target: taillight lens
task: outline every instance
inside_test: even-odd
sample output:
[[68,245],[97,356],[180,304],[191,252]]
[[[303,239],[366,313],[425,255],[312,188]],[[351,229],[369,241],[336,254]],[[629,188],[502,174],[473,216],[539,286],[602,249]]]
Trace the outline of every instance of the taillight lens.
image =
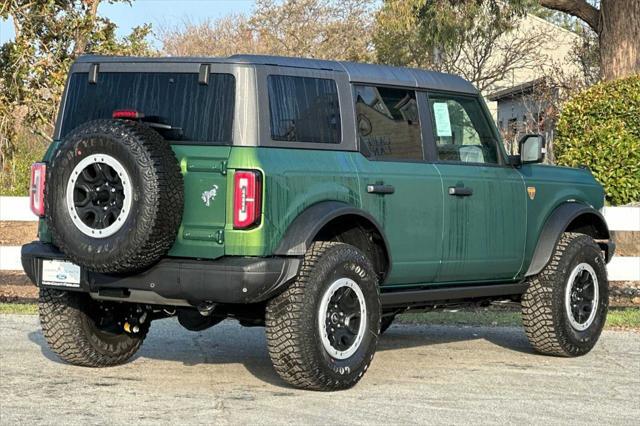
[[44,197],[44,192],[46,177],[46,163],[34,163],[31,168],[30,191],[30,207],[34,214],[40,217],[45,216]]
[[144,114],[135,110],[114,110],[112,113],[112,118],[117,119],[137,119],[144,118]]
[[245,229],[256,226],[260,223],[261,211],[261,174],[257,171],[239,171],[235,171],[234,184],[234,200],[233,221],[235,229]]

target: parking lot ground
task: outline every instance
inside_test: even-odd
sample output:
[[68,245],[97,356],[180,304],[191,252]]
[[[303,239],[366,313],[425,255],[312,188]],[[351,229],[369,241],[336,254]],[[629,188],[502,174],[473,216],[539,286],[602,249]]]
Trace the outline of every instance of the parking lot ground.
[[104,369],[89,369],[61,364],[46,347],[35,315],[0,315],[0,423],[92,424],[158,423],[275,424],[449,424],[455,423],[616,424],[637,424],[640,413],[640,334],[636,332],[605,331],[594,351],[584,357],[572,359],[546,357],[532,353],[521,328],[501,327],[488,328],[414,325],[395,325],[380,339],[378,351],[370,369],[354,389],[333,393],[308,392],[290,388],[277,377],[268,360],[263,328],[243,328],[230,320],[198,334],[184,330],[173,319],[154,322],[146,342],[137,356],[127,365]]

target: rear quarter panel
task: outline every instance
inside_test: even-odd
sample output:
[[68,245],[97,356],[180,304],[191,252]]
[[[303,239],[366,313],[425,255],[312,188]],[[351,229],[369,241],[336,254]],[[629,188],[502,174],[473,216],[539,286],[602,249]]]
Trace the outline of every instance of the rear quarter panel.
[[575,202],[590,206],[597,210],[603,207],[604,193],[602,187],[594,178],[588,170],[535,164],[521,166],[520,170],[527,188],[535,188],[535,197],[528,196],[527,203],[526,233],[527,237],[525,247],[524,263],[520,275],[524,274],[531,262],[538,239],[547,219],[558,206],[567,202]]
[[246,169],[257,169],[263,173],[263,212],[260,225],[254,229],[238,231],[233,229],[232,188],[227,191],[227,216],[225,234],[225,255],[267,256],[273,253],[289,226],[300,213],[312,205],[324,201],[341,201],[358,208],[361,204],[358,188],[358,178],[352,158],[356,153],[340,151],[276,148],[233,147],[229,160],[229,185],[233,185],[233,174],[235,170]]

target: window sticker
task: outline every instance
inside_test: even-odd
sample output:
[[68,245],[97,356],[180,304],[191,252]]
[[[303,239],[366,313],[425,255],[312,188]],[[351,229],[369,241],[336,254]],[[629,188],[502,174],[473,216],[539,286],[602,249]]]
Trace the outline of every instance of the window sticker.
[[452,133],[449,115],[448,106],[445,102],[437,102],[433,104],[433,109],[435,121],[437,136],[442,137],[451,137]]

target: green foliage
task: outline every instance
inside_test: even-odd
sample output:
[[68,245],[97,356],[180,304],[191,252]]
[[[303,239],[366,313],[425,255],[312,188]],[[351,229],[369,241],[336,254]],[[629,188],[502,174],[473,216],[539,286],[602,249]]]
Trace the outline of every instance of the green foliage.
[[24,303],[0,303],[0,314],[9,314],[32,315],[38,315],[38,307],[36,304]]
[[607,200],[611,205],[621,205],[640,201],[640,74],[628,78],[595,85],[571,99],[563,108],[557,126],[557,136],[554,142],[554,154],[558,164],[572,166],[585,165],[589,167],[596,178],[604,186]]
[[379,61],[395,65],[407,65],[432,68],[438,65],[438,51],[445,52],[465,42],[470,38],[491,37],[497,32],[503,32],[512,26],[511,19],[516,13],[507,6],[501,9],[491,2],[487,4],[480,2],[452,2],[448,0],[386,0],[376,17],[377,26],[374,41]]
[[2,191],[12,188],[20,192],[22,176],[13,176],[23,168],[22,161],[37,154],[28,154],[20,143],[28,140],[39,139],[41,143],[49,141],[54,126],[55,116],[64,86],[68,69],[77,56],[86,53],[132,55],[148,55],[153,53],[146,39],[152,29],[147,25],[135,28],[129,36],[119,40],[115,35],[116,25],[108,19],[98,15],[97,10],[100,0],[85,1],[61,0],[9,0],[0,10],[0,19],[12,18],[16,38],[0,46],[0,168],[2,172]]
[[47,148],[48,143],[41,138],[38,138],[28,133],[20,133],[14,137],[15,144],[15,148],[10,159],[6,161],[0,177],[0,195],[17,196],[24,196],[28,195],[31,165],[35,162],[41,161]]

